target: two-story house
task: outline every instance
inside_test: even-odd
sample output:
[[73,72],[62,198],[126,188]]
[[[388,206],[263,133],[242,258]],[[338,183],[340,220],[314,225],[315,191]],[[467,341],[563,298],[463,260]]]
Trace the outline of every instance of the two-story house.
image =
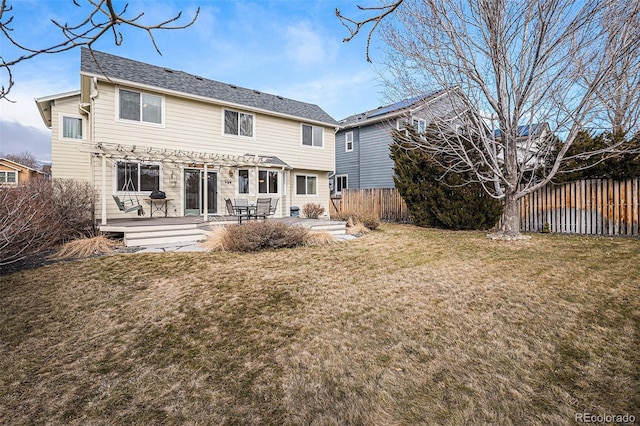
[[81,179],[91,182],[100,194],[95,213],[103,225],[111,218],[131,217],[132,213],[121,211],[112,196],[122,199],[144,199],[154,190],[165,191],[167,199],[166,213],[171,216],[226,214],[224,199],[269,197],[278,202],[275,217],[288,216],[291,206],[301,206],[310,202],[322,204],[328,212],[329,194],[329,175],[334,169],[336,121],[318,106],[208,79],[176,70],[152,65],[100,52],[81,49],[80,90],[35,99],[43,120],[52,130],[52,177]]
[[414,127],[419,131],[423,131],[435,119],[455,122],[460,116],[473,110],[457,87],[433,92],[404,100],[345,118],[339,121],[340,128],[336,134],[336,166],[332,192],[338,196],[346,188],[393,188],[394,163],[390,157],[389,147],[393,142],[391,131],[394,128],[399,130],[409,125]]

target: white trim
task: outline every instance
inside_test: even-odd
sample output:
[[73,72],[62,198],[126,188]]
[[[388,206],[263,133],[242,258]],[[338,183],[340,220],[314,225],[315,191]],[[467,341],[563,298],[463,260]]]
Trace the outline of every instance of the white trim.
[[[294,179],[295,183],[294,194],[295,196],[310,197],[317,197],[319,193],[319,176],[314,174],[294,173]],[[316,186],[315,184],[316,194],[307,194],[307,177],[311,177],[316,179]],[[298,184],[297,177],[305,177],[305,192],[306,193],[302,194],[298,192]]]
[[203,102],[222,106],[232,108],[242,109],[256,113],[261,113],[266,115],[280,117],[298,121],[303,120],[306,122],[315,124],[324,127],[337,127],[336,123],[330,123],[306,118],[289,114],[281,113],[274,111],[231,102],[209,97],[201,96],[155,86],[133,82],[126,80],[110,77],[106,79],[104,75],[85,72],[80,72],[81,76],[95,77],[104,82],[117,85],[119,84],[143,89],[176,96],[187,99],[199,100]]
[[[58,113],[58,117],[59,137],[60,140],[77,141],[82,141],[87,140],[86,134],[87,132],[87,128],[86,124],[87,120],[85,120],[83,116],[75,114],[69,114],[60,112],[62,113]],[[81,120],[82,136],[81,138],[76,138],[64,137],[64,117],[68,118],[79,119]]]
[[[252,186],[251,171],[253,169],[247,168],[238,168],[234,174],[234,177],[236,177],[234,184],[234,192],[235,196],[239,197],[246,196],[253,196],[256,194],[252,190],[253,184]],[[239,191],[240,175],[240,171],[247,171],[248,189],[248,193],[240,193]],[[234,170],[233,168],[229,170]],[[235,176],[237,172],[237,177]]]
[[[162,191],[164,190],[163,179],[163,164],[158,162],[148,162],[133,160],[119,159],[113,160],[113,170],[112,174],[113,176],[112,183],[113,193],[116,195],[122,195],[128,192],[138,195],[149,195],[153,190],[122,191],[118,186],[118,175],[117,166],[119,162],[126,163],[135,163],[137,164],[157,166],[159,167],[159,185],[158,190]],[[140,168],[138,168],[138,180],[137,184],[139,188],[140,182]]]
[[[228,138],[233,138],[243,140],[256,140],[256,114],[236,109],[226,108],[222,107],[221,110],[221,136]],[[252,122],[252,136],[248,136],[229,134],[225,133],[225,119],[226,121],[225,112],[227,111],[234,112],[238,113],[238,126],[240,125],[239,118],[240,114],[250,115],[253,117]],[[239,133],[239,127],[238,130]]]
[[[300,146],[306,148],[320,149],[324,149],[325,147],[324,135],[325,135],[324,127],[320,126],[317,126],[306,123],[300,123]],[[303,132],[304,126],[307,126],[312,128],[311,132],[312,134],[312,145],[307,145],[303,143]],[[321,146],[317,146],[313,144],[314,140],[314,129],[319,127],[322,131],[322,144]]]
[[338,190],[338,186],[337,182],[339,178],[346,178],[347,185],[342,187],[342,189],[348,189],[348,183],[349,177],[348,179],[348,174],[338,174],[334,176],[335,181],[334,184],[335,195],[336,194],[340,194],[342,193],[341,189],[339,192]]
[[[282,194],[281,186],[282,184],[282,179],[280,179],[281,174],[279,170],[275,170],[272,168],[259,168],[256,177],[256,192],[257,196],[266,195],[278,194],[278,195]],[[277,192],[260,192],[260,184],[259,180],[261,171],[267,172],[267,191],[269,188],[269,184],[268,180],[269,172],[275,172],[277,177],[277,189],[276,187]]]
[[[353,131],[349,131],[345,133],[345,152],[352,152],[354,149],[354,133]],[[351,136],[351,140],[350,142],[351,144],[351,148],[349,150],[348,145],[349,143],[348,138],[349,134]]]
[[[14,171],[6,170],[0,170],[0,174],[5,174],[5,178],[4,182],[0,182],[0,185],[11,186],[17,186],[18,184],[18,175],[19,171],[15,170]],[[9,173],[13,174],[15,177],[13,182],[8,182],[8,177]]]
[[[165,128],[166,118],[165,108],[166,104],[166,100],[164,95],[142,91],[134,88],[132,89],[115,85],[116,92],[115,101],[115,119],[117,122],[161,128]],[[156,123],[145,121],[143,121],[143,115],[142,106],[140,110],[140,120],[135,120],[123,118],[120,117],[120,90],[136,93],[140,94],[140,101],[142,105],[142,95],[154,96],[161,99],[161,123]]]

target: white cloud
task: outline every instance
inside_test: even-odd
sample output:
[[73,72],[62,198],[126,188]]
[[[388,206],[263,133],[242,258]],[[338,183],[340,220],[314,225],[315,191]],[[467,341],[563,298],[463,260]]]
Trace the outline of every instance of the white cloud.
[[51,135],[49,130],[43,130],[29,126],[25,126],[19,123],[0,120],[0,155],[7,154],[19,154],[26,151],[32,154],[39,160],[48,162],[51,158]]
[[287,27],[286,34],[287,42],[285,46],[286,57],[293,62],[296,66],[305,67],[310,67],[327,62],[331,62],[334,56],[335,46],[329,39],[322,37],[320,33],[316,32],[308,22],[302,21]]
[[271,89],[264,89],[265,92],[278,94],[290,98],[309,103],[316,104],[322,108],[335,119],[339,120],[351,115],[375,108],[380,105],[381,91],[376,74],[369,69],[363,69],[349,73],[342,73],[338,72],[324,73],[320,77],[308,81],[293,83],[285,83]]

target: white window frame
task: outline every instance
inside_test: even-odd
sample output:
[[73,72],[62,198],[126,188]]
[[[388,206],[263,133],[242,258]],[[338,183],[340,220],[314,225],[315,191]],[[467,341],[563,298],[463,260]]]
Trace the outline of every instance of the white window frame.
[[[257,183],[256,193],[259,195],[265,195],[280,194],[281,177],[281,173],[277,170],[271,169],[259,169],[257,175],[256,179]],[[260,192],[260,172],[267,172],[267,192]],[[271,173],[275,173],[277,181],[276,184],[276,192],[269,192],[270,185],[269,182],[269,177]]]
[[335,193],[337,194],[341,194],[342,192],[342,190],[338,190],[338,180],[341,179],[345,179],[346,181],[346,185],[344,185],[343,184],[342,189],[348,189],[348,174],[341,174],[335,176]]
[[416,117],[412,117],[411,123],[415,130],[419,133],[423,133],[426,129],[426,122],[424,119]]
[[[320,149],[324,149],[324,127],[301,123],[300,130],[300,143],[302,147],[309,148]],[[312,136],[311,145],[305,144],[304,141],[304,127],[310,127]],[[316,144],[316,139],[315,130],[320,128],[322,134],[320,142],[320,146]]]
[[[165,108],[166,103],[163,95],[156,94],[122,87],[118,87],[116,93],[115,101],[116,107],[115,106],[116,121],[127,123],[136,123],[149,126],[164,128],[166,119]],[[125,91],[140,94],[140,118],[139,120],[124,118],[120,118],[120,91]],[[161,100],[161,122],[159,123],[151,122],[143,120],[143,106],[142,97],[143,95],[156,97]]]
[[[75,141],[86,140],[86,125],[85,127],[86,120],[81,115],[69,114],[59,113],[59,138],[66,140]],[[64,137],[64,118],[79,119],[81,122],[81,131],[82,133],[81,138]]]
[[353,131],[350,131],[345,133],[345,152],[352,152],[354,148],[354,146]]
[[[16,171],[4,170],[0,170],[0,175],[4,175],[4,180],[0,180],[0,185],[8,185],[17,186],[18,184],[18,172]],[[9,174],[13,174],[14,176],[14,181],[9,183],[8,179]]]
[[[243,111],[226,108],[221,108],[221,121],[222,125],[221,128],[221,132],[222,136],[232,138],[236,138],[248,140],[255,140],[256,136],[256,118],[255,114]],[[232,112],[238,114],[238,134],[230,134],[225,132],[226,128],[226,111]],[[250,136],[240,135],[240,116],[241,114],[252,117],[252,135]]]
[[[252,170],[247,168],[237,169],[237,181],[235,187],[236,195],[241,196],[249,196],[253,194],[252,191],[252,186],[251,182]],[[243,193],[245,192],[240,192],[240,172],[241,172],[246,170],[247,174],[247,180],[248,178],[247,187],[248,185],[247,191],[249,192]]]
[[[140,165],[151,166],[158,166],[159,176],[158,190],[163,191],[163,167],[161,163],[155,162],[144,162],[136,161],[118,160],[114,161],[113,168],[113,181],[114,193],[119,195],[128,192],[139,194],[149,194],[154,190],[140,190]],[[118,184],[118,163],[129,163],[138,164],[137,191],[122,191]]]
[[397,130],[405,130],[409,126],[413,127],[417,132],[422,133],[426,130],[426,120],[418,117],[412,116],[407,117],[402,117],[398,118],[396,126]]
[[[318,186],[319,182],[318,175],[306,174],[295,174],[295,195],[298,196],[308,196],[313,197],[317,196],[319,192],[319,188]],[[316,193],[312,194],[307,193],[308,178],[314,178],[315,180],[315,187]],[[304,177],[305,179],[304,193],[299,193],[298,190],[298,178],[300,177]]]

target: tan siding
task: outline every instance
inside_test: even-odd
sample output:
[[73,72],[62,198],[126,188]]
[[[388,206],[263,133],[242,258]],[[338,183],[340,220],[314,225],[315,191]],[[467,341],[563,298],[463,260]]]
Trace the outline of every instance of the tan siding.
[[[88,180],[90,175],[89,162],[89,154],[80,151],[83,142],[60,138],[60,114],[67,114],[72,116],[76,116],[80,115],[78,104],[81,96],[77,96],[60,100],[56,100],[52,108],[52,144],[51,148],[52,162],[52,178],[56,179],[61,178],[68,178],[84,180]],[[86,124],[87,117],[83,115],[83,119]],[[87,126],[85,125],[85,139]]]
[[[300,215],[302,216],[302,210],[305,204],[310,203],[314,203],[322,205],[325,210],[324,214],[328,217],[329,213],[330,194],[329,187],[329,180],[326,172],[318,172],[314,170],[304,169],[296,169],[291,171],[290,176],[289,187],[287,191],[289,200],[290,200],[285,216],[289,216],[289,212],[288,208],[291,206],[296,206],[300,208]],[[317,195],[296,195],[296,175],[302,175],[317,176]]]
[[[222,135],[222,106],[170,96],[164,96],[164,122],[162,127],[117,119],[117,88],[102,81],[99,85],[99,94],[92,107],[92,129],[85,128],[86,142],[102,142],[199,152],[235,155],[253,154],[275,156],[305,174],[318,176],[318,195],[314,197],[300,197],[295,195],[294,171],[287,178],[286,196],[279,194],[278,212],[275,217],[289,216],[289,207],[294,204],[300,207],[309,202],[321,203],[328,213],[329,194],[327,173],[334,169],[335,140],[333,127],[324,128],[324,148],[318,149],[301,146],[301,125],[299,121],[259,114],[255,114],[255,139],[246,139]],[[59,112],[78,115],[79,97],[57,103],[52,114],[52,165],[53,177],[88,179],[93,171],[92,183],[98,190],[102,190],[102,159],[80,151],[82,143],[59,139]],[[168,216],[184,216],[183,190],[184,167],[165,162],[162,166],[162,189],[170,200],[168,206]],[[217,212],[209,213],[226,214],[224,198],[237,198],[237,171],[230,177],[228,168],[221,168],[218,172]],[[117,191],[114,173],[115,160],[106,159],[106,205],[108,218],[135,217],[135,212],[127,213],[119,212],[111,194],[125,195]],[[148,194],[140,193],[135,194],[149,216],[149,205],[143,200]],[[96,204],[96,217],[101,218],[102,204],[100,198]],[[252,201],[258,197],[256,183],[252,180]],[[169,183],[172,171],[176,179],[175,187]],[[282,176],[288,172],[279,170]],[[257,179],[255,172],[252,179]]]
[[102,84],[95,108],[96,133],[95,137],[97,141],[127,144],[133,144],[191,151],[238,155],[248,154],[275,155],[293,167],[329,171],[333,171],[335,137],[332,127],[326,127],[324,131],[324,147],[320,149],[301,146],[301,137],[300,122],[261,114],[255,114],[255,139],[247,139],[222,135],[222,108],[216,105],[178,98],[173,96],[165,96],[165,114],[163,127],[125,121],[116,119],[116,91],[115,87]]

